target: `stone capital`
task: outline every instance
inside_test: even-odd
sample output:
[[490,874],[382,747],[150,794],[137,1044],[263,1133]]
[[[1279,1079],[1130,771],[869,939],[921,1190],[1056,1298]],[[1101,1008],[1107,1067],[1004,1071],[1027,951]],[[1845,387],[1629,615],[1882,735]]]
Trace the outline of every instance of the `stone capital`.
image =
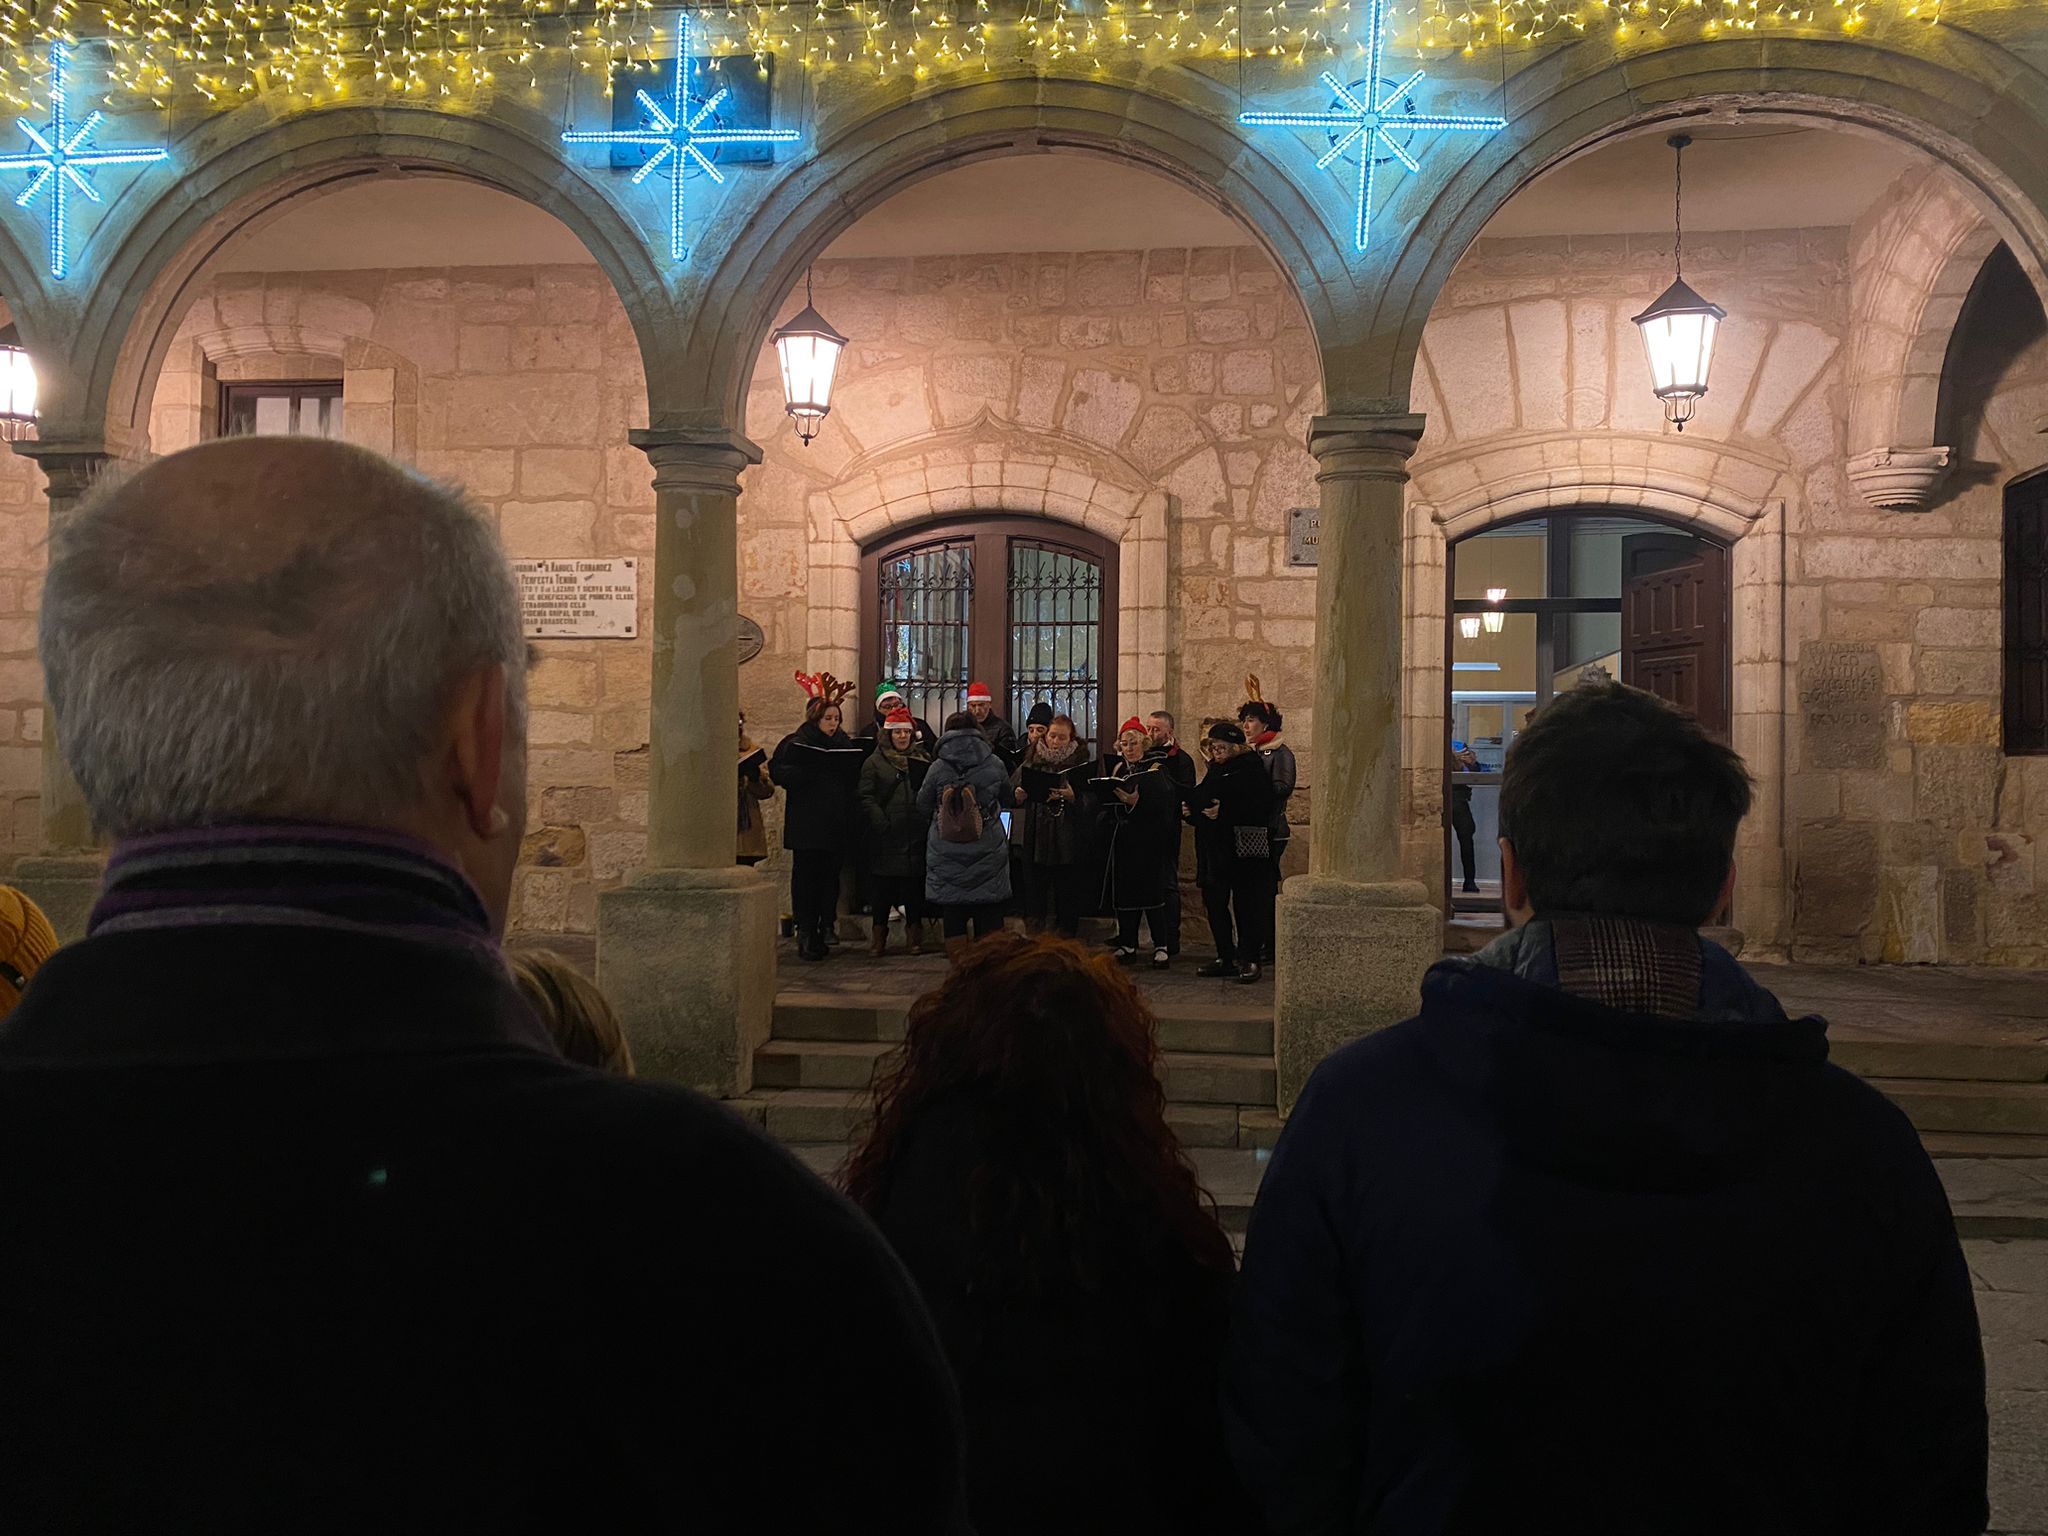
[[1425,426],[1425,417],[1418,413],[1317,416],[1310,422],[1307,447],[1318,463],[1317,480],[1323,482],[1338,480],[1407,480],[1406,463],[1415,451]]
[[654,490],[690,494],[719,494],[736,497],[739,493],[739,476],[746,468],[761,463],[764,451],[739,431],[725,429],[703,430],[663,428],[643,428],[630,431],[628,440],[646,454],[654,468]]
[[37,463],[45,475],[48,499],[54,512],[67,511],[83,498],[106,465],[119,456],[101,442],[53,440],[36,438],[13,442],[10,446],[14,452]]
[[1845,466],[1847,475],[1870,505],[1879,510],[1918,511],[1927,509],[1949,468],[1953,451],[1947,446],[1913,447],[1884,446],[1850,457]]

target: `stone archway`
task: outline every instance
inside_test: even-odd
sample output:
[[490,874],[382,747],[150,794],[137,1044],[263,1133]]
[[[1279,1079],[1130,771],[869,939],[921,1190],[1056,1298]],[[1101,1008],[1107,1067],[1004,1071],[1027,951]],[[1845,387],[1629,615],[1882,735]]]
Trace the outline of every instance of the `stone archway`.
[[1589,37],[1534,64],[1509,84],[1509,131],[1487,141],[1434,185],[1416,228],[1365,269],[1383,280],[1368,286],[1372,347],[1330,377],[1332,401],[1355,396],[1404,404],[1410,399],[1415,359],[1438,295],[1485,224],[1517,190],[1569,156],[1616,135],[1707,118],[1804,121],[1890,136],[1923,149],[1981,196],[1998,230],[2040,285],[2048,268],[2048,82],[2013,75],[2009,50],[1987,39],[1958,34],[1939,58],[1860,38],[1725,37],[1658,50],[1654,71],[1634,68],[1615,39]]
[[1334,234],[1329,187],[1287,176],[1263,146],[1246,140],[1220,87],[1191,74],[1178,82],[1195,100],[1180,100],[1103,81],[1032,77],[992,79],[888,105],[820,138],[815,151],[775,185],[752,216],[734,224],[721,245],[702,253],[707,275],[688,318],[683,368],[693,395],[674,426],[703,431],[742,420],[747,388],[779,305],[830,241],[865,213],[909,185],[980,158],[1052,151],[1100,155],[1156,171],[1234,216],[1290,278],[1324,359],[1364,348],[1362,296],[1347,245]]
[[1929,505],[1947,471],[1952,449],[1935,441],[1942,372],[1955,325],[1975,279],[2000,240],[1998,229],[1948,172],[1930,166],[1901,183],[1871,215],[1852,278],[1856,327],[1849,354],[1847,421],[1848,475],[1874,507],[1915,511]]
[[419,108],[330,108],[258,127],[256,108],[206,120],[178,149],[186,169],[175,196],[161,197],[103,233],[108,252],[79,308],[79,323],[61,359],[71,380],[46,417],[46,436],[127,451],[138,445],[158,371],[209,259],[237,232],[295,198],[389,172],[440,175],[482,183],[544,210],[569,228],[604,271],[633,325],[649,381],[673,379],[666,349],[676,330],[677,304],[672,286],[623,212],[593,181],[564,173],[556,125],[527,110],[503,107],[500,118],[454,116]]
[[818,665],[846,677],[857,675],[859,655],[858,559],[863,548],[890,533],[964,514],[1022,515],[1085,528],[1119,546],[1117,718],[1159,707],[1166,694],[1170,612],[1168,597],[1168,497],[1132,465],[1067,435],[1030,432],[985,417],[964,429],[897,444],[883,452],[856,460],[835,483],[808,496],[811,653]]

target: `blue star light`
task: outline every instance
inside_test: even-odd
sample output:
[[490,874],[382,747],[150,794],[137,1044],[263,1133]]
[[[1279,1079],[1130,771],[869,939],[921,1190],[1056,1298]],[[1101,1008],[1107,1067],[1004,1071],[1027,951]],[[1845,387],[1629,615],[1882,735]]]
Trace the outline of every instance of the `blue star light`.
[[103,122],[104,114],[95,109],[83,123],[75,126],[68,121],[66,106],[67,46],[59,41],[50,45],[51,121],[39,129],[24,118],[16,121],[37,152],[0,157],[0,171],[34,171],[30,184],[14,200],[15,206],[25,208],[48,186],[51,190],[52,210],[49,223],[49,262],[52,278],[62,281],[68,270],[68,200],[74,190],[96,204],[103,201],[91,178],[91,171],[103,166],[152,164],[167,158],[167,149],[94,150],[86,147]]
[[629,144],[656,148],[656,152],[630,177],[636,187],[666,162],[670,164],[670,256],[679,262],[687,259],[688,250],[684,238],[685,210],[685,172],[692,164],[721,185],[726,179],[700,147],[747,143],[795,143],[799,137],[797,130],[704,128],[730,92],[726,87],[693,107],[687,81],[690,63],[690,20],[687,12],[679,17],[672,103],[664,108],[643,89],[635,97],[647,117],[648,127],[638,130],[564,132],[564,144]]
[[1421,168],[1404,143],[1420,130],[1491,132],[1508,126],[1502,117],[1431,116],[1417,113],[1407,95],[1425,76],[1420,69],[1397,83],[1381,77],[1385,51],[1387,0],[1373,0],[1369,11],[1364,80],[1347,85],[1326,71],[1320,77],[1336,99],[1321,113],[1247,112],[1240,115],[1241,125],[1257,127],[1320,128],[1331,132],[1331,148],[1317,162],[1317,169],[1327,168],[1356,142],[1358,147],[1356,250],[1367,251],[1374,208],[1376,166],[1392,158],[1414,173]]

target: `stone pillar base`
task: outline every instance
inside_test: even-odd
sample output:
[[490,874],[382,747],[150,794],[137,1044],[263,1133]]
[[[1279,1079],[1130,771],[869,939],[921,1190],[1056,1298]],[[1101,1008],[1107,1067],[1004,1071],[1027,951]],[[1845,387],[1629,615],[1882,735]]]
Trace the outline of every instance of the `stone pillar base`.
[[1419,883],[1400,881],[1366,884],[1310,876],[1288,880],[1279,900],[1275,974],[1275,1039],[1279,1112],[1289,1112],[1316,1065],[1332,1051],[1354,1039],[1410,1017],[1417,1011],[1422,973],[1443,954],[1443,919]]
[[26,857],[18,861],[10,882],[34,900],[50,921],[60,943],[69,943],[85,937],[89,915],[101,891],[105,861],[97,855],[83,853]]
[[621,1017],[640,1074],[679,1083],[720,1098],[738,1097],[751,1089],[754,1051],[769,1038],[774,1003],[777,897],[768,879],[751,868],[639,870],[625,887],[599,894],[597,916],[597,980]]

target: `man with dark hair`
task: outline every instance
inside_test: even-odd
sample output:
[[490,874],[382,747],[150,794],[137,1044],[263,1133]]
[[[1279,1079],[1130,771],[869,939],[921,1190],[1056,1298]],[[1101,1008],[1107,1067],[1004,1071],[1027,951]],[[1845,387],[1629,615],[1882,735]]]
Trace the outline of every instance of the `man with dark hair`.
[[1476,957],[1440,962],[1425,979],[1421,1016],[1336,1051],[1313,1074],[1276,1148],[1250,1223],[1224,1404],[1237,1465],[1275,1533],[1571,1532],[1576,1536],[1821,1532],[1975,1536],[1988,1520],[1984,1370],[1970,1283],[1939,1178],[1902,1113],[1828,1059],[1824,1020],[1787,1018],[1775,999],[1696,929],[1725,904],[1751,784],[1739,757],[1655,698],[1609,683],[1568,693],[1537,715],[1508,754],[1501,797],[1504,886],[1514,929]]

